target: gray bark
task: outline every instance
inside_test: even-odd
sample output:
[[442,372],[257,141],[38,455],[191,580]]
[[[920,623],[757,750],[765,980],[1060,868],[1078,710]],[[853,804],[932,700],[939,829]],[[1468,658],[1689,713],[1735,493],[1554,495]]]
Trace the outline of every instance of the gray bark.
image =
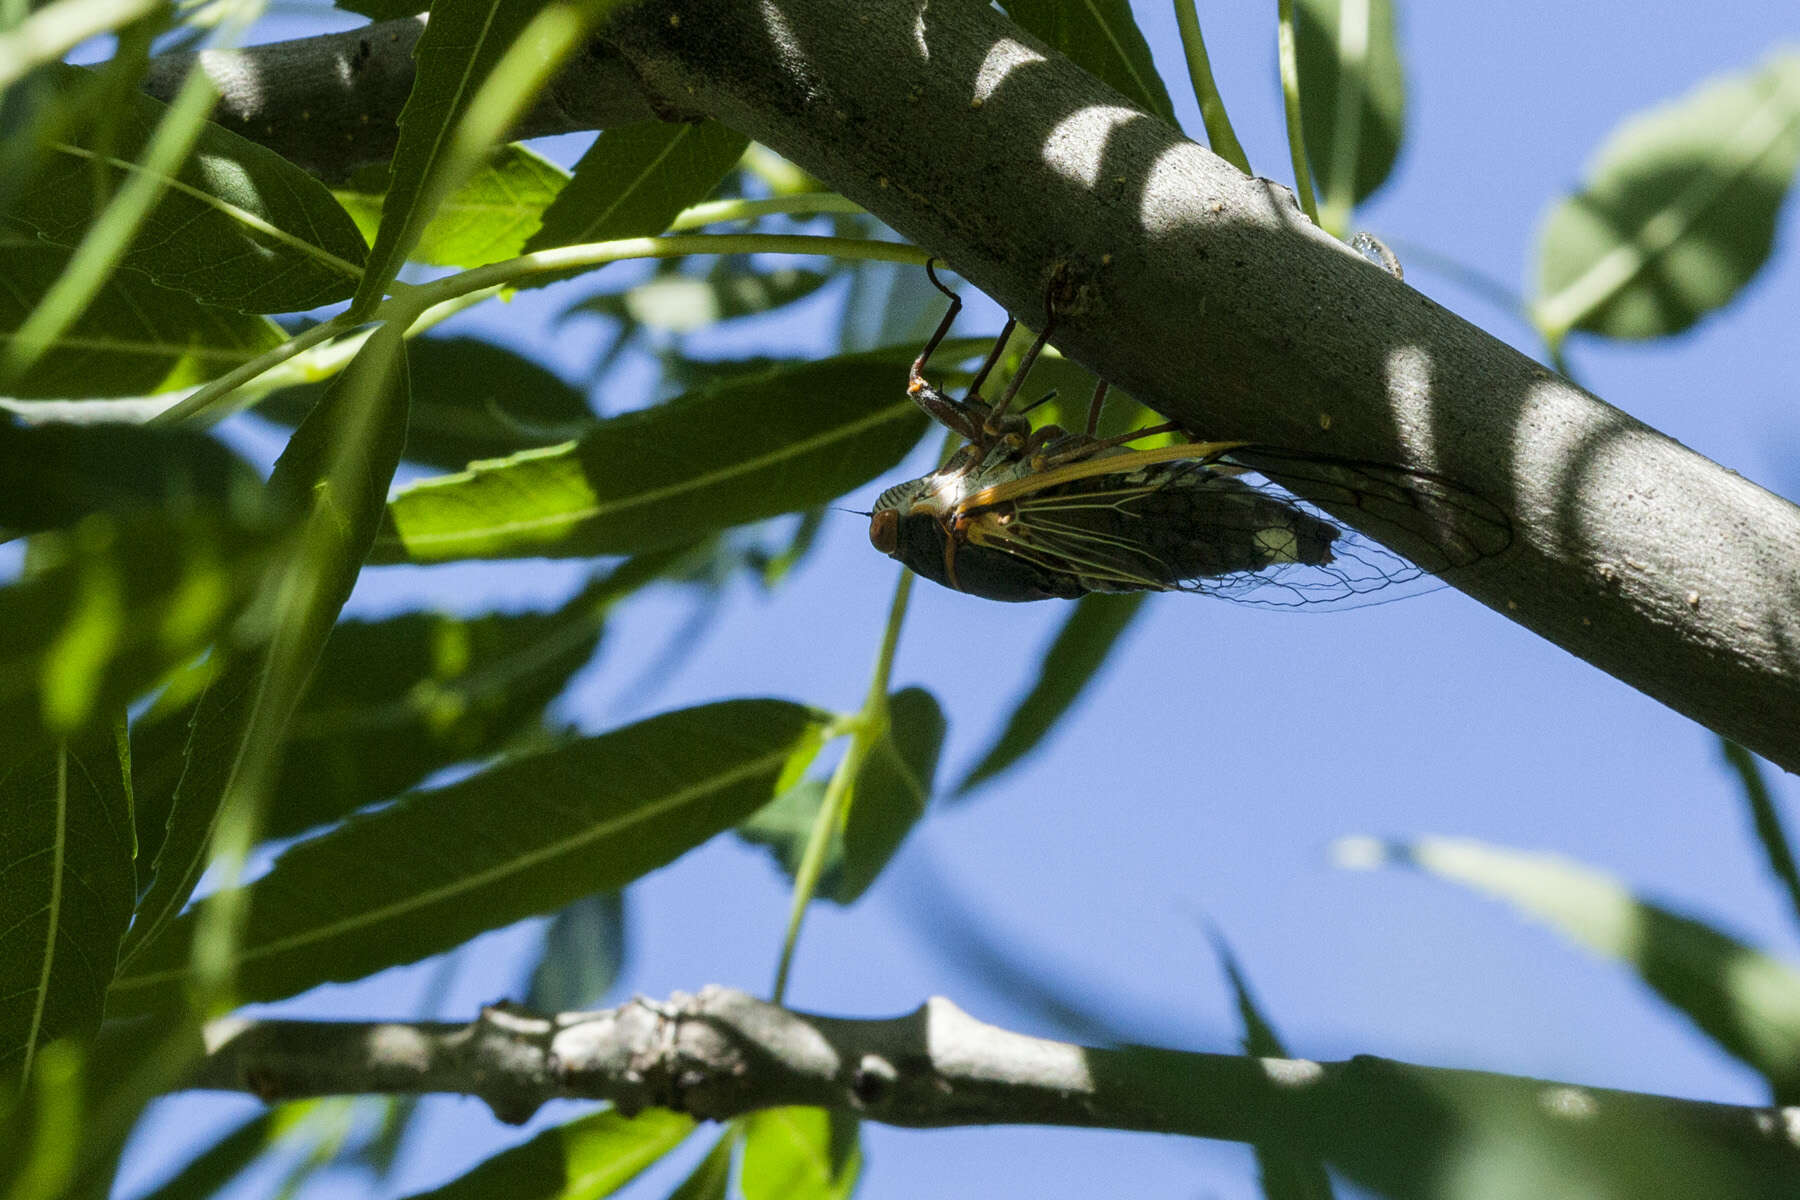
[[962,0],[872,4],[859,0],[641,0],[606,32],[660,111],[675,103],[713,116],[777,150],[935,253],[1027,322],[1037,320],[1054,279],[1068,294],[1054,338],[1063,351],[1199,435],[1385,463],[1448,477],[1510,513],[1512,538],[1507,550],[1447,576],[1452,585],[1631,685],[1790,770],[1800,770],[1800,510],[1599,400],[1381,271],[1308,223],[1281,186],[1244,176],[1029,38],[989,6]]
[[209,1054],[190,1086],[252,1092],[270,1101],[334,1094],[458,1092],[482,1097],[504,1121],[522,1122],[550,1098],[610,1100],[627,1114],[655,1105],[718,1121],[788,1104],[819,1106],[890,1124],[919,1128],[1024,1123],[1147,1131],[1254,1142],[1325,1160],[1368,1185],[1394,1196],[1443,1196],[1446,1177],[1479,1169],[1486,1155],[1524,1189],[1532,1177],[1515,1155],[1527,1145],[1547,1194],[1791,1196],[1800,1190],[1800,1110],[1743,1108],[1362,1057],[1333,1063],[1128,1048],[1100,1049],[1030,1037],[982,1023],[939,997],[907,1016],[869,1021],[821,1017],[779,1008],[732,989],[711,988],[661,1004],[640,998],[614,1009],[549,1017],[497,1006],[467,1025],[235,1020],[216,1022],[208,1031]]

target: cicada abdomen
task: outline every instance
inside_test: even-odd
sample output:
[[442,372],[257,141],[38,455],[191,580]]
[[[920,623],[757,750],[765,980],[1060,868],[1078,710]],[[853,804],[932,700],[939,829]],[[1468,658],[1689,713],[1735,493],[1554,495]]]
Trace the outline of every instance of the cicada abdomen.
[[[935,472],[884,491],[871,514],[870,538],[875,546],[933,582],[992,600],[1021,601],[1139,590],[1187,590],[1280,607],[1341,605],[1478,561],[1510,544],[1510,525],[1497,507],[1442,478],[1388,465],[1311,456],[1241,443],[1194,443],[1131,452],[1122,445],[1166,426],[1115,439],[1092,437],[1105,384],[1096,393],[1086,434],[1069,434],[1053,426],[1033,431],[1008,405],[1045,340],[1038,337],[999,402],[989,407],[978,392],[1012,327],[1011,321],[964,399],[947,396],[924,379],[921,371],[960,307],[954,304],[912,369],[910,391],[922,408],[970,441]],[[1352,513],[1382,541],[1373,541],[1329,515],[1328,509]],[[1404,547],[1406,558],[1381,542]]]

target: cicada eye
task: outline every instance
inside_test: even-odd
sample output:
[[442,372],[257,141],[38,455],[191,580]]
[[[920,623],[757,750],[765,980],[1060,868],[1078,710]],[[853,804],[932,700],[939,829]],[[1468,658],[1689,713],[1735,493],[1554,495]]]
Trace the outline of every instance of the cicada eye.
[[869,535],[872,545],[881,553],[892,556],[898,548],[898,535],[899,515],[897,510],[889,508],[875,511],[871,517]]

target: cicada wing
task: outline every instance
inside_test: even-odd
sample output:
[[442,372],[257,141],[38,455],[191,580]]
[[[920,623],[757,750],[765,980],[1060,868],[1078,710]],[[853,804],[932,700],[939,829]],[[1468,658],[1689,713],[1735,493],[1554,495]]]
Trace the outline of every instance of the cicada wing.
[[1302,500],[1349,520],[1375,540],[1410,560],[1424,574],[1437,575],[1473,564],[1503,552],[1512,542],[1512,528],[1506,513],[1498,505],[1442,476],[1386,464],[1252,447],[1231,452],[1231,460],[1260,474]]

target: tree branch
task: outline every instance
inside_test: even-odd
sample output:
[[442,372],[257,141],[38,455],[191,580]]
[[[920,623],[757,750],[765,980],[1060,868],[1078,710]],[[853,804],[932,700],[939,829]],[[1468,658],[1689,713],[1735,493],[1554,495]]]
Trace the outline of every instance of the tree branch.
[[208,1028],[209,1055],[191,1086],[250,1091],[269,1101],[331,1094],[456,1092],[480,1096],[503,1121],[522,1122],[550,1098],[609,1100],[626,1113],[659,1106],[718,1121],[786,1105],[823,1106],[894,1125],[927,1128],[1007,1123],[1109,1128],[1279,1144],[1319,1157],[1392,1194],[1432,1194],[1421,1185],[1509,1142],[1530,1146],[1562,1175],[1646,1184],[1609,1195],[1692,1194],[1670,1183],[1686,1177],[1739,1184],[1729,1195],[1792,1195],[1800,1185],[1800,1110],[1743,1108],[1362,1057],[1332,1064],[1138,1048],[1098,1049],[1030,1037],[985,1024],[938,997],[907,1016],[874,1020],[829,1019],[775,1007],[733,989],[709,988],[662,1004],[640,998],[609,1010],[544,1017],[508,1006],[491,1007],[469,1025],[227,1020]]
[[[212,120],[271,149],[330,182],[343,182],[360,166],[388,161],[397,143],[397,119],[411,91],[414,77],[413,51],[427,19],[421,15],[332,34],[199,54],[201,64],[221,96]],[[611,45],[596,41],[566,67],[511,134],[515,139],[598,129],[672,115],[667,107],[656,106],[631,68]],[[171,99],[195,60],[191,52],[152,58],[143,89],[164,102]]]
[[937,0],[875,5],[856,0],[641,0],[606,31],[609,40],[657,94],[716,117],[780,152],[952,264],[1011,311],[1034,319],[1056,277],[1074,284],[1077,300],[1057,313],[1058,348],[1196,433],[1439,473],[1505,508],[1513,524],[1509,550],[1447,577],[1454,586],[1624,681],[1790,770],[1800,770],[1800,510],[1597,399],[1369,264],[1302,218],[1283,187],[1244,176],[1029,38],[988,5]]

